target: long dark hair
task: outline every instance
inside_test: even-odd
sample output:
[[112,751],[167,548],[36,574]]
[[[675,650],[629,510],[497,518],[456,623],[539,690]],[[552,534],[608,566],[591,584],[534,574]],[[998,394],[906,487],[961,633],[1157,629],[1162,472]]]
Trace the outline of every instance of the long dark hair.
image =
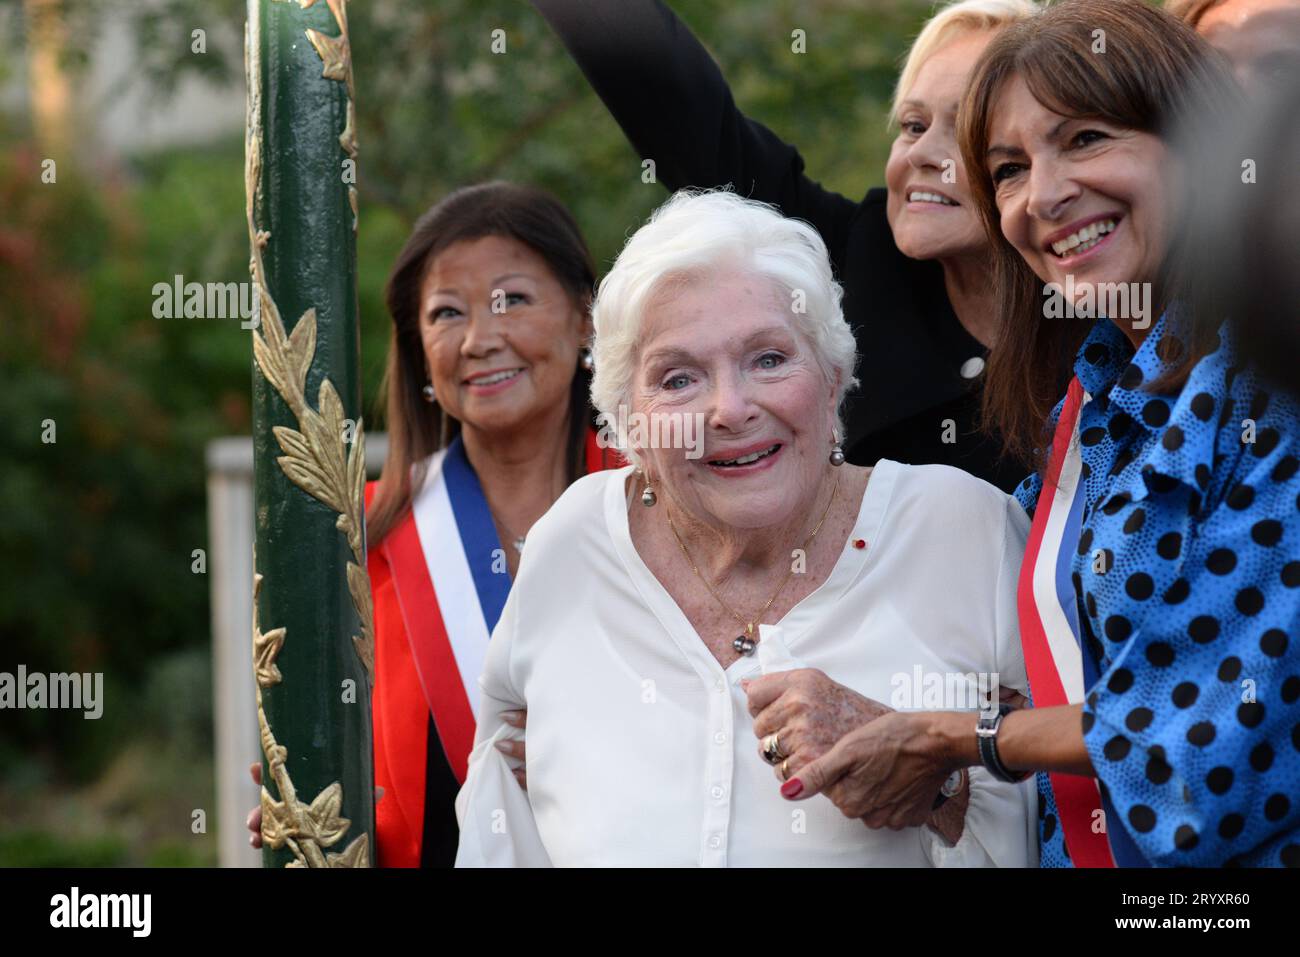
[[[417,221],[389,276],[384,298],[393,323],[384,377],[388,447],[384,468],[366,516],[368,546],[375,547],[399,523],[411,505],[412,491],[423,483],[427,458],[458,435],[461,425],[437,404],[424,400],[425,360],[419,326],[419,293],[424,278],[435,257],[455,243],[491,236],[514,238],[539,254],[578,307],[587,312],[595,292],[595,264],[577,223],[563,204],[543,189],[495,180],[458,189],[433,206]],[[570,482],[585,473],[585,442],[590,416],[590,377],[577,363],[569,400],[567,455]]]
[[[1042,282],[1002,234],[994,184],[987,172],[990,118],[999,93],[1007,82],[1019,76],[1039,102],[1065,116],[1100,119],[1159,136],[1177,152],[1181,141],[1177,132],[1194,117],[1227,111],[1236,87],[1221,56],[1182,21],[1139,0],[1063,0],[1029,19],[1007,26],[994,38],[976,66],[959,117],[958,138],[973,194],[992,247],[999,334],[990,355],[983,395],[983,422],[1002,436],[1006,453],[1043,467],[1048,419],[1091,323],[1044,320]],[[1169,340],[1162,358],[1173,364],[1150,388],[1180,387],[1193,365],[1216,347],[1217,327],[1197,323],[1187,337]],[[1159,275],[1164,304],[1176,297],[1182,280],[1173,242]],[[1098,30],[1104,30],[1105,54],[1093,52]]]

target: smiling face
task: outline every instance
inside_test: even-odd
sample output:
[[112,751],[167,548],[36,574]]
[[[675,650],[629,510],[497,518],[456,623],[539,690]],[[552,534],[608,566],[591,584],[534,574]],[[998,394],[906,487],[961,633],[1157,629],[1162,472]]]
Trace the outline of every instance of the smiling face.
[[923,63],[912,86],[901,99],[897,113],[900,129],[892,145],[885,173],[888,193],[887,216],[899,250],[914,259],[941,259],[981,252],[988,244],[969,192],[968,182],[955,137],[955,122],[958,105],[965,93],[972,68],[993,36],[993,31],[976,31],[959,37],[943,45]]
[[1173,159],[1159,137],[1103,120],[1067,118],[1038,103],[1022,79],[1013,76],[997,96],[990,115],[987,171],[993,180],[1002,233],[1041,280],[1065,285],[1067,275],[1073,274],[1075,284],[1157,282],[1168,243],[1169,204],[1175,173]]
[[736,529],[760,529],[788,522],[825,473],[834,418],[835,386],[827,381],[810,345],[790,322],[790,299],[771,280],[732,269],[711,273],[704,279],[666,288],[653,298],[644,316],[631,399],[633,413],[704,415],[703,455],[689,459],[683,449],[643,449],[642,459],[652,480],[666,491],[674,503],[699,522]]
[[421,284],[419,322],[425,360],[438,404],[466,429],[499,434],[557,419],[563,428],[580,347],[590,332],[588,319],[551,271],[544,259],[527,245],[508,237],[492,236],[455,243],[436,255]]

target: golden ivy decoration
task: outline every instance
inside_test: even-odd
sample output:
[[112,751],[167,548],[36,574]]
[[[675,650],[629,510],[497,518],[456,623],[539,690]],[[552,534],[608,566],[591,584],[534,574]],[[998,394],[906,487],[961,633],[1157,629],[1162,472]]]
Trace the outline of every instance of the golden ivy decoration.
[[341,854],[322,850],[338,843],[350,828],[350,820],[341,816],[342,788],[338,781],[331,783],[309,804],[299,801],[287,768],[287,749],[276,741],[266,716],[263,701],[263,690],[281,682],[282,678],[276,659],[284,643],[287,629],[282,627],[263,633],[260,629],[257,600],[264,576],[255,573],[253,591],[253,640],[258,720],[262,747],[281,799],[276,801],[265,786],[261,788],[262,836],[265,843],[275,850],[288,846],[295,858],[286,867],[340,868],[369,867],[368,834],[362,832]]
[[[363,419],[357,419],[349,448],[345,451],[346,420],[338,393],[327,378],[321,381],[317,398],[318,412],[306,400],[306,378],[316,350],[316,310],[307,308],[288,335],[266,282],[262,254],[271,234],[255,227],[254,201],[261,174],[261,149],[260,92],[250,72],[248,134],[246,154],[246,211],[251,247],[250,271],[257,293],[258,314],[253,339],[257,367],[286,402],[298,422],[298,430],[279,426],[272,431],[285,454],[276,460],[287,476],[302,489],[340,514],[335,526],[344,533],[355,558],[346,568],[350,593],[360,618],[362,634],[352,639],[369,677],[373,672],[373,608],[364,554],[363,527],[365,471]],[[326,0],[344,26],[343,0]],[[317,0],[298,0],[305,9]],[[345,57],[350,78],[350,57]],[[341,38],[346,46],[346,28]]]
[[[348,585],[362,632],[351,639],[371,683],[374,658],[373,607],[365,558],[363,533],[365,466],[363,422],[357,419],[350,444],[345,441],[346,420],[341,399],[328,377],[321,381],[314,410],[306,399],[306,378],[316,350],[316,311],[309,307],[288,335],[266,281],[262,252],[272,237],[255,226],[254,207],[261,171],[260,52],[255,24],[250,22],[245,52],[248,93],[245,184],[247,221],[251,248],[250,271],[257,294],[253,341],[255,364],[289,407],[299,428],[273,427],[273,433],[285,454],[276,461],[292,483],[340,514],[335,525],[345,536],[354,556],[345,569]],[[261,632],[257,608],[262,576],[255,573],[253,601],[253,648],[257,695],[257,709],[262,748],[280,796],[278,802],[264,785],[261,794],[263,840],[274,850],[287,846],[295,857],[286,867],[370,867],[368,834],[360,834],[341,854],[323,851],[341,840],[351,822],[341,816],[342,785],[333,781],[309,805],[299,800],[287,768],[287,749],[276,741],[265,712],[262,691],[283,680],[276,661],[287,634],[283,627]],[[347,82],[349,95],[346,129],[339,142],[355,158],[350,55],[347,42],[345,0],[326,0],[342,30],[340,37],[330,38],[311,30],[306,32],[326,64],[325,76]],[[356,191],[351,188],[349,197],[356,226]],[[317,0],[297,0],[304,9]]]
[[[340,33],[336,36],[331,36],[312,29],[306,29],[306,35],[323,62],[322,77],[344,83],[347,91],[347,100],[344,131],[339,138],[340,144],[354,163],[358,154],[354,105],[355,97],[353,75],[345,0],[326,0]],[[358,195],[354,184],[348,186],[349,201],[353,214],[353,230],[357,229]],[[301,8],[307,9],[315,5],[318,0],[297,0]]]

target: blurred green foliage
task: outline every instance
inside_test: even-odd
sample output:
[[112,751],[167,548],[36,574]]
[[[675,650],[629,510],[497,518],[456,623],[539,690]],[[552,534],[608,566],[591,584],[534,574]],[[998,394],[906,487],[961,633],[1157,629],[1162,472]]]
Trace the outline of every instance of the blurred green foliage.
[[[0,369],[0,500],[7,504],[0,525],[0,670],[104,671],[107,706],[99,722],[56,711],[4,712],[0,725],[0,863],[177,864],[213,862],[211,844],[189,840],[189,809],[213,806],[208,579],[191,571],[192,550],[207,547],[204,448],[210,438],[249,431],[250,343],[238,320],[158,319],[151,314],[155,282],[247,280],[242,138],[236,133],[197,146],[92,161],[80,152],[59,159],[58,184],[44,184],[29,117],[19,110],[0,120]],[[371,430],[379,427],[380,383],[389,329],[381,295],[388,270],[415,219],[450,189],[499,177],[546,186],[572,207],[603,269],[665,192],[640,180],[640,162],[539,15],[523,0],[385,0],[349,7],[358,103],[360,219],[358,255],[365,405]],[[800,147],[810,176],[854,198],[881,180],[890,137],[884,121],[900,57],[929,9],[914,0],[676,0],[672,5],[720,61],[742,109]],[[97,17],[118,16],[130,24],[140,46],[133,78],[161,103],[191,74],[215,81],[242,77],[242,50],[241,37],[244,0],[170,0],[162,4],[66,0],[69,69],[81,83]],[[23,32],[21,4],[0,10],[0,61],[19,62]],[[208,53],[190,54],[191,29],[210,31]],[[492,30],[506,30],[507,54],[490,53]],[[806,30],[807,53],[791,52],[791,30]],[[55,423],[57,442],[41,441],[46,422]],[[73,805],[46,798],[75,793]]]

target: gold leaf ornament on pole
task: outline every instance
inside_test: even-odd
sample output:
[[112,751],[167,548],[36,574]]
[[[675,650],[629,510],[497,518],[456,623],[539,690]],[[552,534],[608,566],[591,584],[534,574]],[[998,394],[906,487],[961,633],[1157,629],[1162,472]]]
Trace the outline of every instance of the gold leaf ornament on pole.
[[282,677],[275,660],[284,644],[286,628],[277,628],[265,633],[260,630],[257,600],[262,584],[262,575],[254,574],[253,637],[259,730],[264,754],[281,799],[277,801],[264,784],[261,790],[262,834],[264,842],[274,850],[287,846],[295,857],[286,867],[370,867],[368,834],[363,833],[353,840],[342,853],[328,853],[321,850],[336,844],[346,833],[352,822],[341,816],[342,788],[338,782],[332,783],[309,804],[300,802],[286,765],[288,750],[277,743],[265,713],[263,690],[281,682]]
[[[304,30],[324,70],[309,70],[303,58],[302,19],[289,5],[308,11],[318,0],[250,0],[245,55],[248,86],[245,180],[251,275],[256,310],[253,324],[256,548],[253,599],[253,649],[258,725],[267,770],[261,794],[263,840],[271,867],[291,853],[285,867],[369,867],[372,826],[369,707],[374,661],[373,611],[364,542],[365,437],[362,418],[348,419],[344,400],[359,406],[355,288],[356,191],[350,184],[345,197],[336,173],[338,149],[356,159],[351,62],[344,0],[325,0],[340,34]],[[320,78],[346,84],[346,102],[321,107]],[[287,332],[276,296],[296,304],[299,320]],[[262,75],[263,48],[277,56],[274,76]],[[331,595],[346,585],[355,619]],[[337,688],[351,683],[357,693],[341,706]],[[330,256],[296,260],[314,247],[330,249]],[[317,795],[308,802],[298,796],[304,780]],[[264,611],[278,626],[263,633],[260,624]],[[344,816],[344,779],[348,782],[350,814]],[[359,833],[338,851],[356,820]],[[271,259],[276,295],[266,270]],[[318,505],[336,513],[330,522]],[[264,185],[264,164],[273,167]],[[329,347],[317,350],[320,335]]]
[[[345,419],[339,395],[328,379],[322,380],[318,394],[319,413],[306,402],[306,378],[316,350],[316,313],[313,307],[305,312],[287,335],[278,309],[267,288],[262,251],[270,240],[270,234],[257,229],[254,219],[254,197],[260,182],[261,144],[260,111],[253,112],[250,92],[249,139],[246,161],[246,209],[252,255],[250,263],[259,314],[253,337],[255,361],[260,371],[282,397],[298,421],[299,431],[277,425],[272,431],[285,454],[276,461],[294,484],[339,513],[337,527],[344,533],[356,559],[347,569],[350,591],[362,623],[362,634],[353,639],[367,672],[373,680],[373,607],[365,564],[363,534],[365,467],[363,419],[356,420],[351,447],[345,451]],[[326,0],[344,32],[336,39],[347,51],[345,0]],[[346,64],[349,127],[352,116],[350,53],[337,54]],[[297,0],[303,9],[311,7],[318,0]],[[315,30],[307,30],[308,36],[324,37]],[[326,77],[330,77],[330,63],[326,61]],[[356,154],[354,140],[349,151]]]
[[[326,0],[340,32],[338,36],[330,36],[310,28],[305,32],[324,64],[322,74],[325,78],[345,83],[348,97],[345,128],[339,139],[340,144],[355,163],[358,153],[355,129],[354,93],[353,76],[346,10],[346,0]],[[348,195],[353,214],[353,230],[357,227],[358,197],[355,185],[349,185]],[[313,6],[318,0],[299,0],[300,5],[305,9]]]

